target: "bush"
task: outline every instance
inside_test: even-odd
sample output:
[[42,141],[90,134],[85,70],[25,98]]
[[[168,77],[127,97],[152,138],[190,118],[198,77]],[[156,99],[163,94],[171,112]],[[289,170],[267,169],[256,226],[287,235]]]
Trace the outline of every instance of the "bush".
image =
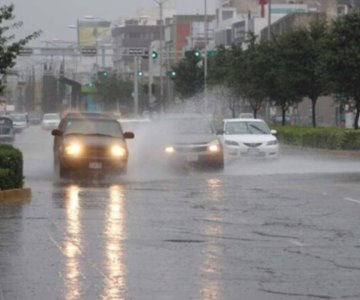
[[22,153],[11,145],[5,144],[0,144],[0,189],[3,190],[8,189],[19,188],[23,187],[23,158]]
[[285,144],[307,147],[328,149],[335,150],[360,150],[360,131],[348,129],[330,128],[322,128],[300,127],[287,127],[276,126],[277,134],[279,141]]

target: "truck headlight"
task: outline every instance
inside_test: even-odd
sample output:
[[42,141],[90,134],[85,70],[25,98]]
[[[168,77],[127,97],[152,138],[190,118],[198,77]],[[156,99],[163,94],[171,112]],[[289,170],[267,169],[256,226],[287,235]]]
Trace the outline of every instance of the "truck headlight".
[[111,147],[111,153],[113,157],[117,157],[120,158],[125,157],[127,152],[125,148],[119,145],[115,145]]
[[80,144],[76,143],[74,143],[67,145],[65,148],[65,153],[72,156],[78,156],[82,151],[82,146]]
[[168,154],[173,154],[175,152],[175,148],[172,146],[167,146],[165,149],[165,153]]

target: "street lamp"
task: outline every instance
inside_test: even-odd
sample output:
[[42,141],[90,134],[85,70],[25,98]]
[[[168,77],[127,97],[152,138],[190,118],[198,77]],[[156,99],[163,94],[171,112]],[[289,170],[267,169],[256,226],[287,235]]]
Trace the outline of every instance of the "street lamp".
[[163,111],[165,106],[163,102],[164,102],[163,96],[164,92],[163,83],[163,4],[169,0],[154,0],[159,6],[160,27],[159,48],[160,55],[159,59],[160,71],[159,77],[160,75],[160,102],[162,106],[163,109]]
[[205,45],[204,64],[204,104],[205,112],[207,112],[208,100],[207,85],[208,61],[207,57],[208,39],[208,29],[207,10],[207,0],[204,0],[204,27]]
[[268,41],[271,41],[271,0],[268,0]]

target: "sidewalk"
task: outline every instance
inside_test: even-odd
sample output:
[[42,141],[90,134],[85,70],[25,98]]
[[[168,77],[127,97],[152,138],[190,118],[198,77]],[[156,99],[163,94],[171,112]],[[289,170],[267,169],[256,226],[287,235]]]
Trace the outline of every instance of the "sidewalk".
[[16,189],[6,190],[0,191],[0,203],[10,202],[19,201],[30,201],[32,196],[31,189],[29,188],[22,188],[20,189]]

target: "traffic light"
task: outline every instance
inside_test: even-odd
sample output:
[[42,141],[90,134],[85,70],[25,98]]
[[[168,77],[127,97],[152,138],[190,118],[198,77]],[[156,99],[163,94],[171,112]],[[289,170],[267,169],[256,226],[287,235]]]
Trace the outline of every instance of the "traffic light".
[[137,72],[137,76],[139,77],[143,77],[144,73],[144,72],[140,70],[138,71]]
[[201,51],[197,49],[193,49],[195,50],[189,50],[185,52],[185,57],[186,57],[191,60],[193,60],[195,58],[196,60],[200,60],[202,56],[201,53]]
[[156,59],[158,56],[158,52],[156,51],[152,51],[151,53],[151,57],[152,59]]
[[169,77],[174,78],[176,77],[176,71],[172,70],[170,71],[168,71],[167,74]]
[[108,77],[109,76],[109,72],[106,70],[101,70],[103,71],[98,71],[97,73],[99,78],[104,77]]

